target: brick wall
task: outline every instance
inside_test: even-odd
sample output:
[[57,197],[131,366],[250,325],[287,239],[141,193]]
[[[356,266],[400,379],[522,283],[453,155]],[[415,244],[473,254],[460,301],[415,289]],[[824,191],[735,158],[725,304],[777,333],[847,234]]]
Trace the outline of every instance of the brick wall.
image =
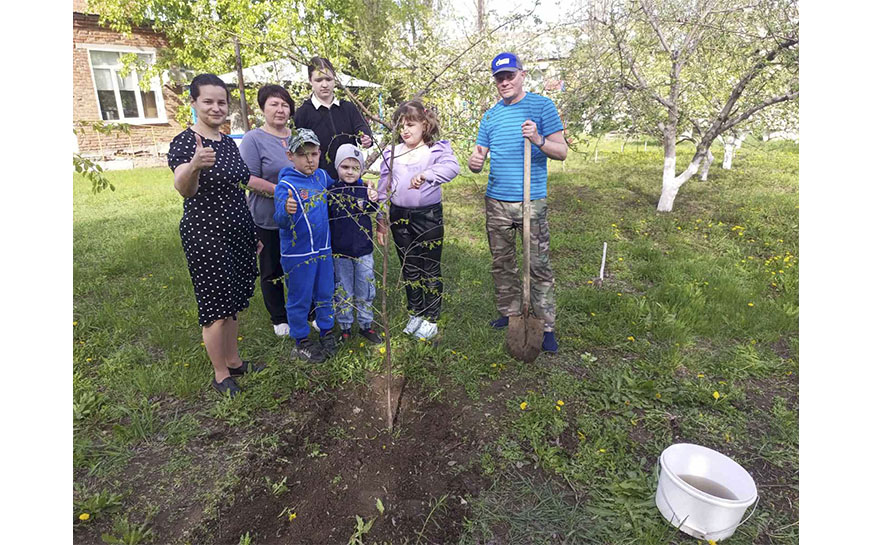
[[[77,46],[81,44],[104,44],[109,45],[160,48],[165,46],[165,41],[160,35],[147,28],[135,29],[130,37],[123,36],[99,25],[97,16],[73,11],[73,123],[101,120],[99,109],[88,57],[88,50]],[[162,90],[167,119],[167,123],[130,126],[130,134],[116,133],[108,135],[99,134],[89,128],[78,134],[79,151],[84,155],[111,156],[120,155],[165,153],[172,138],[184,129],[174,120],[178,107],[189,108],[181,103],[182,86],[166,85]],[[79,9],[85,11],[84,0],[74,0],[74,10]]]

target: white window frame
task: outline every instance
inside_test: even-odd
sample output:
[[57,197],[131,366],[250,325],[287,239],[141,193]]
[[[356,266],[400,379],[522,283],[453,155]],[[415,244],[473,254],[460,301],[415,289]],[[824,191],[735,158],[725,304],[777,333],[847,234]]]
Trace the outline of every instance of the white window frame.
[[[168,123],[167,118],[161,83],[158,77],[152,77],[150,90],[155,92],[155,101],[159,116],[153,118],[137,117],[125,117],[118,82],[123,65],[120,61],[117,65],[100,65],[95,68],[110,70],[112,84],[119,115],[119,119],[106,121],[125,123],[132,125],[159,124]],[[151,55],[153,63],[156,58],[156,50],[152,48],[144,48],[97,44],[81,44],[77,47],[87,50],[88,64],[91,75],[94,93],[100,118],[103,121],[103,114],[100,104],[93,64],[91,58],[91,51],[97,51],[124,54],[131,53]],[[137,92],[135,96],[138,111],[143,112],[141,95]],[[140,78],[138,72],[135,68],[131,68],[129,74],[136,78],[138,89]]]

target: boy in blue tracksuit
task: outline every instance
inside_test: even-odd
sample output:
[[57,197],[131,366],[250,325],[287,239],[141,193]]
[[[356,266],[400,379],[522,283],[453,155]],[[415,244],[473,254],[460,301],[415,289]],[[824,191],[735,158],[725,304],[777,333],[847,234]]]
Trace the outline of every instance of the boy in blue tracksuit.
[[[295,165],[281,170],[275,192],[275,220],[279,227],[282,266],[285,273],[288,292],[286,307],[290,336],[297,340],[291,357],[317,363],[322,362],[335,353],[336,343],[332,330],[334,325],[333,306],[334,276],[328,216],[328,189],[333,180],[319,167],[320,143],[316,135],[310,129],[300,129],[291,137],[288,148],[288,157]],[[307,315],[314,301],[316,322],[320,331],[320,343],[314,343],[307,339],[310,331]]]
[[336,319],[339,325],[339,340],[345,342],[350,341],[356,310],[360,336],[375,344],[383,341],[372,325],[374,316],[372,305],[375,294],[373,267],[372,221],[370,215],[378,209],[377,192],[368,188],[360,177],[364,167],[363,152],[352,144],[343,144],[336,151],[335,165],[339,178],[330,188],[330,203],[329,207],[330,227],[336,285],[335,303]]

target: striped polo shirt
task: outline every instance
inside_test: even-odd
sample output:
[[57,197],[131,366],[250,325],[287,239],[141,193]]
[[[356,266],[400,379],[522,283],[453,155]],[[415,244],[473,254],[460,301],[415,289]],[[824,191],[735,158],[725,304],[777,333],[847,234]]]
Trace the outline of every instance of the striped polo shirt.
[[[546,136],[563,130],[563,125],[554,103],[548,97],[526,91],[525,97],[513,105],[507,105],[501,100],[484,114],[478,133],[477,144],[490,149],[490,167],[486,195],[497,200],[519,202],[523,200],[524,139],[522,135],[521,125],[528,119],[535,121],[539,135]],[[547,157],[537,146],[533,144],[531,159],[531,200],[540,199],[547,197]]]

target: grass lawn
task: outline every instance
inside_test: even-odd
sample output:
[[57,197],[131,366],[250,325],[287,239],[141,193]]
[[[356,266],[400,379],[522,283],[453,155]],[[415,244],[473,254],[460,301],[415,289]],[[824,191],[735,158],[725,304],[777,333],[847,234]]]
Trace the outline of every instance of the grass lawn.
[[[662,156],[656,146],[603,141],[594,164],[591,144],[571,153],[567,164],[550,164],[549,215],[557,290],[559,353],[526,366],[506,356],[503,334],[486,326],[496,313],[484,221],[485,175],[464,175],[444,187],[446,236],[443,257],[445,300],[438,344],[394,337],[394,366],[406,379],[397,427],[388,434],[372,378],[383,360],[379,349],[356,339],[329,362],[318,367],[289,360],[290,342],[274,336],[258,287],[249,309],[241,315],[240,346],[244,358],[268,364],[268,371],[241,381],[245,395],[223,400],[210,389],[211,367],[203,347],[193,292],[178,234],[182,203],[167,168],[108,173],[117,190],[93,195],[86,179],[74,179],[74,307],[73,326],[74,448],[73,519],[75,543],[300,543],[483,544],[583,543],[686,544],[699,542],[669,527],[654,506],[657,456],[676,441],[702,444],[729,455],[752,473],[761,498],[755,514],[729,539],[732,544],[798,543],[798,146],[782,142],[746,142],[729,172],[713,166],[708,183],[694,179],[681,189],[672,214],[656,213]],[[393,251],[389,289],[393,332],[397,335],[405,320]],[[603,242],[609,242],[605,282],[596,288]],[[680,146],[679,164],[689,161],[691,150]]]

